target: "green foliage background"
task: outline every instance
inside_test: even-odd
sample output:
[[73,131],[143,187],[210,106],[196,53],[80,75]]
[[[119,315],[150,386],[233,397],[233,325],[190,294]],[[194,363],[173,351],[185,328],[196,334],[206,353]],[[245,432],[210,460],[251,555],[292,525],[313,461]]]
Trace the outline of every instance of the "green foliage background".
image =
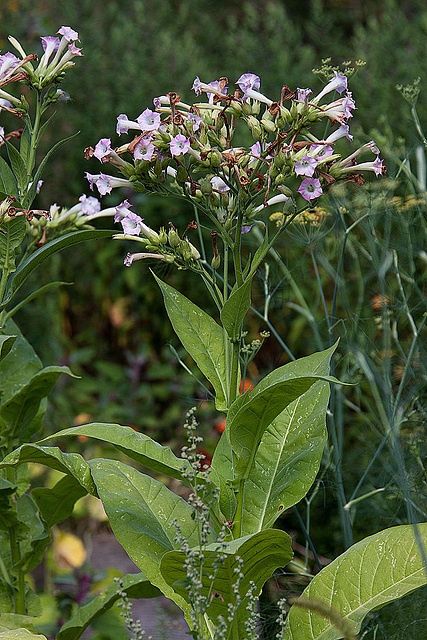
[[[328,345],[337,337],[341,338],[336,374],[359,385],[349,398],[335,400],[342,431],[338,430],[344,488],[349,496],[380,445],[387,424],[395,414],[393,405],[413,335],[390,257],[396,250],[410,311],[418,326],[425,309],[425,201],[409,201],[415,184],[402,173],[400,164],[405,158],[416,174],[415,150],[418,144],[408,105],[394,88],[421,76],[420,121],[427,127],[425,45],[427,33],[427,8],[423,0],[306,0],[216,0],[83,0],[60,3],[53,0],[13,0],[0,2],[0,49],[6,51],[8,32],[20,40],[28,52],[41,50],[39,36],[55,33],[62,24],[78,30],[85,55],[67,75],[63,87],[72,100],[59,106],[45,149],[79,129],[80,136],[56,155],[46,175],[39,206],[72,206],[82,192],[90,194],[83,172],[98,172],[96,160],[84,161],[82,149],[104,137],[115,137],[116,116],[125,112],[132,120],[151,104],[153,97],[174,90],[189,100],[195,75],[206,81],[227,75],[231,85],[244,71],[259,74],[265,94],[274,98],[282,85],[318,88],[321,81],[310,71],[331,55],[333,64],[362,58],[366,63],[349,82],[358,107],[351,126],[357,144],[374,137],[387,164],[388,180],[368,183],[364,189],[335,192],[325,204],[331,213],[319,229],[297,227],[284,237],[280,251],[301,295],[310,303],[313,322],[296,309],[297,298],[279,266],[272,259],[268,283],[272,296],[270,318],[278,333],[297,358]],[[166,342],[176,344],[157,288],[147,274],[147,265],[138,263],[130,269],[123,268],[124,243],[100,241],[54,258],[45,273],[37,273],[38,281],[67,280],[75,283],[17,315],[17,321],[46,364],[67,363],[82,379],[61,381],[54,395],[47,428],[51,432],[67,427],[84,414],[95,420],[130,424],[160,440],[177,446],[181,439],[180,423],[187,406],[206,397],[203,390],[181,369]],[[399,435],[381,450],[364,486],[364,492],[386,485],[387,491],[360,503],[353,526],[355,539],[407,519],[409,499],[423,515],[427,512],[423,463],[425,456],[425,340],[413,356],[400,400],[406,417]],[[308,507],[312,520],[312,537],[322,552],[333,557],[344,548],[334,501],[338,490],[332,449],[325,457],[318,496]],[[170,221],[184,228],[194,213],[180,202],[132,195],[135,208],[155,228]],[[249,372],[254,379],[289,359],[274,336],[267,341]],[[204,293],[194,275],[156,266],[156,273],[197,300]],[[371,214],[357,228],[346,248],[341,275],[337,274],[342,238],[342,214],[349,225],[367,212]],[[200,425],[208,449],[216,438],[214,411],[205,406]],[[401,638],[394,615],[386,610],[376,636]],[[262,310],[264,302],[265,274],[258,275],[253,305]],[[337,307],[329,325],[323,307],[330,311],[336,281],[341,280]],[[254,339],[265,326],[254,314],[249,317],[249,337]],[[102,200],[105,207],[132,194],[114,193]],[[390,301],[378,309],[372,302],[379,294]],[[408,475],[399,477],[397,460],[404,460]],[[2,112],[2,118],[12,129],[17,123]],[[300,524],[288,513],[286,527]],[[398,327],[398,340],[394,340],[393,327]],[[368,621],[374,634],[376,621]]]

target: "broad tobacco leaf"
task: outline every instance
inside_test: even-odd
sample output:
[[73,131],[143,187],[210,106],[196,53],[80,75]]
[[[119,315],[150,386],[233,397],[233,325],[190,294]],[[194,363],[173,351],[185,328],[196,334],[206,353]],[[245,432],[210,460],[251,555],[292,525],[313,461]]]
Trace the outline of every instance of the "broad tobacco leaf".
[[[144,573],[153,585],[159,588],[165,596],[171,599],[185,612],[188,608],[187,603],[164,579],[160,571],[160,562],[164,554],[180,548],[180,543],[176,541],[177,530],[174,520],[178,524],[184,537],[189,541],[190,546],[195,546],[198,542],[198,524],[195,520],[194,508],[160,482],[121,462],[103,459],[89,460],[92,477],[116,538],[134,562]],[[211,541],[217,537],[212,532]]]
[[[427,575],[418,543],[424,545],[424,559],[427,546],[427,523],[417,524],[419,536],[415,535],[414,525],[404,525],[393,527],[379,532],[356,543],[317,574],[302,594],[307,600],[320,601],[331,607],[353,627],[354,635],[358,632],[367,613],[403,596],[427,583]],[[283,640],[338,640],[344,636],[327,618],[314,611],[292,606],[287,621],[287,625]]]
[[166,310],[175,331],[183,346],[196,363],[200,370],[213,386],[216,396],[215,405],[220,412],[227,409],[227,375],[225,353],[227,338],[223,328],[219,325],[207,314],[190,300],[173,288],[154,276],[163,294]]

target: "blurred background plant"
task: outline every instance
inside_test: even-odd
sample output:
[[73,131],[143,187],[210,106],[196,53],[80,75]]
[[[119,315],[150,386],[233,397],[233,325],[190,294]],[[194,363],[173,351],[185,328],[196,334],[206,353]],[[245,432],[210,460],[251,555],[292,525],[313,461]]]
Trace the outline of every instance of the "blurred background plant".
[[[426,160],[425,41],[427,29],[427,8],[422,0],[359,1],[355,0],[241,2],[196,0],[131,0],[124,5],[116,0],[57,3],[52,0],[12,0],[1,4],[0,49],[5,52],[9,32],[33,49],[40,35],[66,23],[78,28],[86,55],[77,73],[70,74],[62,86],[73,97],[56,116],[55,140],[80,130],[80,135],[52,163],[38,201],[40,207],[72,206],[88,187],[82,173],[89,169],[82,152],[113,129],[118,113],[139,114],[155,96],[175,89],[186,96],[196,75],[209,79],[251,71],[261,76],[266,94],[280,82],[292,87],[311,86],[311,68],[319,70],[330,55],[333,66],[349,59],[365,61],[351,81],[358,106],[352,129],[358,144],[374,137],[386,162],[389,176],[380,182],[368,181],[364,188],[338,187],[322,205],[294,224],[269,261],[269,270],[259,275],[248,339],[256,338],[264,328],[273,332],[247,371],[251,380],[294,357],[304,356],[341,338],[335,369],[336,377],[357,383],[353,389],[334,392],[330,442],[316,487],[298,509],[283,515],[284,527],[294,526],[296,559],[311,572],[363,536],[390,525],[427,518],[425,425],[426,421],[425,319],[426,245]],[[63,280],[75,282],[15,316],[45,364],[63,362],[83,377],[79,380],[63,379],[54,392],[45,431],[49,432],[91,420],[126,423],[174,447],[182,440],[180,426],[186,407],[201,401],[207,419],[201,421],[206,448],[216,436],[214,416],[197,381],[186,373],[167,344],[172,335],[158,292],[139,266],[123,268],[123,246],[100,239],[95,254],[89,245],[54,257],[41,281]],[[421,603],[425,591],[368,619],[364,639],[422,637]],[[184,227],[193,214],[182,203],[138,194],[131,201],[140,215],[160,226],[171,220]],[[271,637],[275,613],[268,614],[271,600],[302,590],[304,579],[284,573],[271,582],[264,603],[266,637]],[[128,193],[104,197],[104,206],[117,205]],[[182,284],[180,273],[172,273],[172,284],[179,289]],[[167,265],[154,266],[161,277],[169,277]],[[198,280],[192,280],[192,296],[197,299]],[[11,116],[2,111],[2,125]]]

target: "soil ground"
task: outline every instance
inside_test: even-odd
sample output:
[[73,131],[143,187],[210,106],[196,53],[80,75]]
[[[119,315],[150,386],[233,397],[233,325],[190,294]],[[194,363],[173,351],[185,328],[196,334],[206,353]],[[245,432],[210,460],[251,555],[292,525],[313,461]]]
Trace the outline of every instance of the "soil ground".
[[[188,640],[189,636],[186,633],[189,629],[179,608],[171,601],[162,596],[158,598],[133,600],[133,608],[132,613],[134,620],[140,620],[142,629],[146,632],[144,637],[148,638],[151,634],[153,640]],[[101,571],[113,566],[124,573],[136,573],[140,571],[117,541],[110,531],[101,531],[92,537],[92,548],[89,553],[88,560],[93,568]]]

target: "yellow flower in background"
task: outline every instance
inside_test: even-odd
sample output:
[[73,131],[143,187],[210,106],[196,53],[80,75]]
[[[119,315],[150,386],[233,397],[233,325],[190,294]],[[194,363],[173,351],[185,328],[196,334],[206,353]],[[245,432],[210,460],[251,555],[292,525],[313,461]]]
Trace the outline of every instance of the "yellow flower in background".
[[53,559],[58,569],[63,570],[74,568],[80,568],[86,560],[87,553],[82,541],[74,534],[61,531],[54,532],[53,551]]

